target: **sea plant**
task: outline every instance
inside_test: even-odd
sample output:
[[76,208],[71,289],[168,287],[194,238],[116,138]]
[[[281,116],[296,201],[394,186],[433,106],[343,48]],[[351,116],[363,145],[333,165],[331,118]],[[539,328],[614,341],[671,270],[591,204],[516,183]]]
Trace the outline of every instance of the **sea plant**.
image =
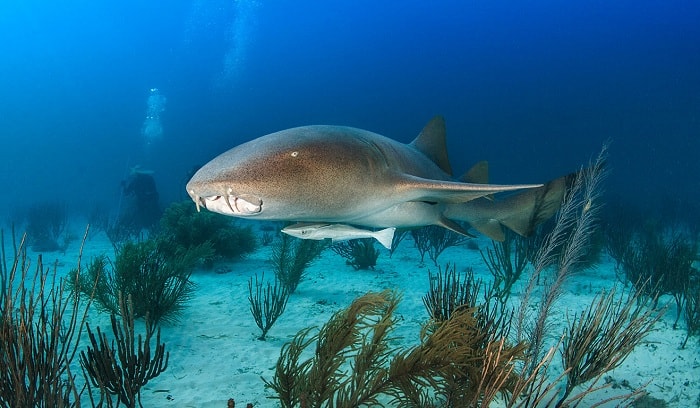
[[592,381],[591,387],[595,387],[604,374],[618,367],[634,349],[649,333],[657,321],[663,316],[665,309],[657,310],[650,308],[648,300],[641,299],[639,291],[625,296],[618,296],[614,288],[608,292],[599,294],[585,311],[577,315],[570,321],[562,342],[562,364],[566,371],[566,385],[556,406],[562,406],[576,387]]
[[[460,309],[444,322],[437,323],[433,330],[425,331],[418,345],[403,350],[391,345],[392,333],[396,320],[395,311],[400,299],[396,292],[386,291],[379,293],[369,293],[354,300],[348,308],[338,312],[314,334],[310,328],[301,330],[290,343],[283,346],[273,379],[265,383],[273,392],[282,407],[311,407],[334,406],[350,407],[382,405],[386,400],[401,406],[486,406],[500,393],[507,393],[512,383],[516,363],[522,355],[523,347],[510,347],[505,339],[487,342],[483,348],[485,335],[479,330],[473,309]],[[310,357],[303,359],[310,349],[315,350]]]
[[72,237],[70,235],[67,230],[68,220],[65,204],[58,202],[48,201],[35,204],[28,208],[27,217],[26,230],[29,244],[35,252],[65,251]]
[[264,341],[268,332],[285,310],[289,296],[288,288],[280,282],[276,277],[273,284],[268,281],[263,290],[264,273],[260,280],[255,274],[255,280],[251,277],[248,283],[250,308],[252,314],[257,325],[262,332],[258,339]]
[[[209,244],[177,250],[171,255],[171,248],[165,249],[167,243],[160,239],[151,239],[141,242],[129,242],[123,245],[116,254],[114,262],[109,262],[105,255],[93,259],[87,269],[81,272],[74,269],[71,273],[76,282],[81,282],[78,289],[94,286],[96,305],[108,313],[120,314],[123,309],[119,307],[119,294],[129,297],[132,303],[133,313],[136,318],[148,317],[153,329],[162,322],[176,320],[194,291],[194,285],[189,278],[198,261],[211,255],[212,250]],[[93,281],[93,286],[86,285]]]
[[110,213],[104,204],[100,203],[93,203],[93,204],[87,216],[87,221],[93,234],[98,233],[101,231],[106,231],[110,226]]
[[261,240],[261,244],[264,246],[269,246],[274,240],[275,235],[273,232],[269,231],[263,231],[262,233]]
[[109,312],[118,309],[117,299],[114,292],[110,269],[111,265],[109,258],[103,254],[94,257],[84,266],[80,270],[74,269],[69,273],[68,287],[74,292],[85,295],[90,295],[99,309]]
[[648,223],[646,227],[630,236],[627,247],[618,261],[617,273],[619,278],[625,283],[631,283],[639,291],[653,299],[658,299],[661,295],[666,294],[673,296],[677,307],[676,319],[674,323],[675,328],[680,318],[693,274],[692,264],[696,257],[698,246],[697,240],[678,230],[668,230]]
[[336,253],[345,259],[347,264],[351,266],[356,270],[362,270],[373,269],[376,265],[379,253],[374,244],[374,238],[362,238],[360,239],[356,239],[338,242],[331,245],[331,249]]
[[[84,303],[67,288],[65,279],[57,279],[56,265],[46,268],[40,255],[33,268],[26,254],[27,240],[26,234],[17,244],[13,234],[14,260],[10,261],[6,255],[3,238],[1,267],[4,278],[0,300],[0,407],[80,407],[80,389],[76,385],[75,376],[70,369],[77,350],[91,301],[89,297]],[[78,258],[78,271],[83,246],[88,235],[86,231]]]
[[120,248],[124,245],[131,242],[137,241],[143,238],[144,236],[141,230],[124,223],[114,222],[106,226],[105,233],[113,247],[115,253],[119,252]]
[[389,251],[389,257],[391,258],[396,250],[403,241],[410,233],[410,229],[403,228],[399,228],[395,230],[395,232],[392,241],[391,247]]
[[111,396],[116,396],[118,401],[117,406],[121,403],[130,408],[136,407],[137,402],[141,408],[140,392],[143,386],[166,370],[169,359],[169,353],[165,352],[165,344],[160,342],[160,328],[157,329],[154,349],[151,348],[151,342],[154,332],[151,322],[146,318],[146,333],[143,337],[135,332],[135,318],[133,304],[130,298],[125,300],[120,293],[118,302],[121,319],[120,323],[116,313],[111,313],[110,318],[113,339],[111,343],[106,334],[98,326],[96,334],[92,332],[88,323],[87,330],[90,343],[86,350],[81,351],[79,359],[89,385],[96,387],[100,393],[100,401],[96,404],[90,391],[89,396],[93,406],[101,406],[106,402],[107,406],[113,406]]
[[435,321],[440,322],[448,320],[457,309],[465,307],[472,308],[476,307],[478,294],[481,286],[479,281],[475,280],[472,268],[468,269],[463,276],[457,272],[455,264],[447,264],[444,269],[439,267],[436,275],[429,271],[429,289],[427,294],[423,298],[424,305],[431,319]]
[[[552,229],[543,239],[533,258],[533,271],[522,296],[516,319],[516,338],[521,340],[528,339],[530,343],[528,354],[533,361],[539,361],[544,351],[544,343],[547,335],[550,312],[562,293],[565,283],[577,270],[578,262],[585,257],[587,245],[598,224],[598,215],[601,204],[602,182],[605,176],[604,165],[608,146],[604,146],[597,158],[592,164],[576,173],[573,181],[565,194]],[[530,304],[534,290],[541,276],[548,271],[553,271],[553,276],[546,276],[546,283],[533,319],[529,319]]]
[[491,246],[485,251],[480,251],[481,256],[494,279],[492,285],[495,295],[500,299],[502,303],[506,303],[510,296],[513,286],[521,276],[527,264],[530,257],[529,252],[530,247],[526,238],[516,234],[509,230],[505,230],[505,238],[502,242],[492,241]]
[[692,273],[689,284],[687,288],[685,296],[684,315],[686,323],[686,328],[687,334],[681,346],[683,348],[685,347],[690,336],[692,336],[700,334],[700,272],[697,268],[692,268]]
[[466,242],[469,237],[457,233],[442,227],[434,225],[431,225],[411,230],[411,234],[413,238],[416,247],[420,254],[421,265],[424,261],[424,257],[426,253],[433,262],[435,266],[438,266],[438,259],[444,250],[450,247],[460,245]]
[[281,234],[278,240],[273,244],[271,261],[276,278],[284,285],[289,294],[293,293],[303,278],[307,267],[317,258],[326,247],[325,242],[321,241],[296,239],[286,234]]
[[[524,341],[513,346],[508,343],[514,315],[513,309],[507,310],[505,304],[497,296],[497,290],[492,286],[487,287],[481,298],[482,282],[474,277],[473,270],[469,267],[464,274],[459,274],[455,265],[447,265],[444,269],[440,268],[436,274],[429,273],[430,285],[428,293],[422,298],[430,319],[423,329],[427,334],[440,327],[443,322],[450,320],[453,315],[469,311],[474,317],[474,332],[479,333],[473,340],[474,356],[483,356],[484,360],[474,359],[472,368],[481,369],[483,377],[480,381],[488,385],[485,400],[489,401],[499,393],[503,393],[507,397],[510,389],[508,384],[519,376],[513,365],[506,371],[497,370],[498,366],[504,362],[498,360],[503,352],[509,353],[516,349],[522,352],[528,347]],[[444,382],[440,392],[445,406],[475,406],[473,396],[480,395],[480,386],[475,386],[474,374],[464,370]],[[495,353],[494,347],[498,347],[501,352]],[[526,356],[519,354],[518,360]],[[469,401],[473,405],[464,405]],[[521,367],[524,361],[520,361]]]
[[[600,184],[604,175],[603,166],[606,150],[605,146],[597,160],[590,166],[577,173],[575,180],[566,194],[552,230],[547,234],[533,259],[534,269],[522,298],[515,321],[516,339],[526,339],[529,343],[521,373],[513,386],[513,397],[506,406],[527,407],[552,406],[561,407],[576,406],[597,391],[610,385],[601,383],[605,373],[622,363],[626,356],[641,342],[665,311],[652,309],[635,293],[627,297],[619,297],[613,292],[599,295],[583,312],[572,319],[566,332],[558,343],[546,350],[543,341],[551,335],[548,321],[552,307],[561,294],[564,283],[576,270],[577,262],[585,257],[586,248],[597,224],[597,216],[600,205]],[[540,277],[547,269],[554,274],[547,277],[533,319],[527,319],[534,288]],[[643,386],[630,392],[624,392],[608,398],[606,402],[616,401],[620,404],[628,403],[643,393]],[[563,373],[553,376],[550,372],[552,359],[559,349],[563,359]]]
[[192,202],[178,202],[170,205],[165,211],[160,221],[160,234],[177,248],[187,248],[199,246],[209,242],[213,249],[215,258],[210,258],[208,264],[210,267],[215,259],[224,259],[228,260],[241,258],[254,251],[257,247],[257,241],[251,226],[243,226],[239,223],[235,222],[233,218],[207,211],[197,211]]

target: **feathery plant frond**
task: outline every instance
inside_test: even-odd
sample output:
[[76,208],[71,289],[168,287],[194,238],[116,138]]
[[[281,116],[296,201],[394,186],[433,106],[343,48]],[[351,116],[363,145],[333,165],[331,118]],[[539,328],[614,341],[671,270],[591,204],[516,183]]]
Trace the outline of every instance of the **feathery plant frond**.
[[469,307],[475,307],[477,295],[479,291],[481,282],[474,279],[472,268],[469,268],[463,277],[456,272],[456,265],[447,263],[444,269],[438,267],[438,271],[435,275],[429,271],[429,291],[423,298],[423,302],[430,317],[435,321],[440,322],[448,320],[454,311],[460,307],[464,306]]
[[[589,239],[595,228],[601,205],[600,200],[603,191],[602,184],[607,175],[604,167],[607,156],[607,145],[604,145],[595,162],[579,171],[573,184],[564,197],[561,207],[557,215],[554,229],[546,238],[535,257],[534,261],[535,271],[541,271],[552,265],[556,265],[558,269],[568,271],[572,269],[572,265],[580,261]],[[561,254],[556,250],[563,246]]]
[[[110,408],[112,406],[111,395],[117,396],[118,401],[117,406],[121,403],[130,408],[142,406],[140,395],[142,387],[167,369],[169,353],[165,352],[165,344],[160,342],[160,327],[156,331],[149,327],[151,323],[146,316],[146,333],[144,338],[140,335],[135,334],[134,322],[135,318],[134,307],[131,297],[125,300],[120,292],[118,302],[120,310],[121,322],[117,319],[115,312],[110,315],[112,331],[114,338],[110,345],[107,335],[97,328],[97,336],[87,327],[90,343],[87,350],[80,353],[80,362],[86,375],[87,380],[100,391],[101,396],[98,407],[105,401]],[[153,332],[157,332],[155,348],[151,350],[151,343]]]
[[378,257],[380,253],[375,247],[373,238],[363,238],[338,242],[331,245],[330,248],[336,253],[346,259],[346,263],[351,266],[356,270],[362,270],[373,269],[376,265]]
[[285,310],[289,296],[288,289],[276,277],[273,284],[268,281],[266,287],[263,291],[264,274],[259,281],[256,273],[254,284],[252,276],[248,282],[250,309],[256,323],[263,333],[257,339],[264,341],[268,332]]
[[[617,295],[614,287],[609,293],[600,293],[587,310],[574,317],[566,331],[562,346],[562,361],[567,373],[567,384],[557,406],[562,406],[575,387],[594,380],[590,386],[579,395],[584,397],[588,390],[592,390],[604,374],[618,367],[633,350],[649,334],[655,323],[665,314],[666,308],[655,310],[647,306],[651,302],[640,299],[640,295],[637,291],[625,297]],[[577,395],[572,400],[578,400]]]
[[[564,283],[574,270],[574,266],[583,259],[591,235],[596,229],[602,191],[602,183],[606,175],[604,166],[607,155],[607,145],[604,145],[595,162],[578,172],[572,185],[565,195],[560,209],[556,217],[556,223],[550,234],[546,236],[533,261],[534,271],[522,298],[516,323],[517,338],[523,340],[526,336],[530,342],[529,354],[535,361],[539,360],[547,330],[547,319],[553,305],[560,295]],[[555,275],[546,286],[537,314],[530,330],[525,330],[528,324],[527,313],[531,297],[539,277],[550,266],[555,266]]]
[[304,239],[295,239],[286,234],[282,234],[273,246],[271,259],[276,277],[286,288],[290,294],[294,293],[297,287],[303,278],[307,267],[317,258],[326,247],[326,242]]
[[684,315],[686,322],[686,336],[681,346],[684,349],[690,336],[696,335],[700,333],[700,274],[697,270],[693,268],[694,273],[689,285],[688,286],[686,292],[686,297],[684,311]]
[[480,250],[481,257],[494,278],[492,289],[502,303],[506,303],[511,293],[512,287],[519,278],[527,265],[529,260],[529,245],[525,238],[516,234],[510,230],[505,230],[505,238],[502,242],[492,241],[491,248],[487,248],[485,252]]
[[461,245],[468,240],[468,237],[456,233],[440,226],[432,225],[422,227],[410,230],[415,245],[420,254],[420,262],[423,263],[426,252],[436,267],[438,258],[444,250],[449,247]]
[[[370,293],[357,299],[346,309],[338,312],[313,336],[309,336],[310,329],[300,331],[291,342],[283,348],[277,365],[274,379],[270,382],[266,381],[266,386],[276,391],[280,404],[284,407],[304,406],[311,407],[320,407],[332,401],[343,400],[336,406],[356,406],[373,400],[376,396],[366,384],[372,378],[377,378],[377,374],[386,358],[388,350],[387,341],[395,319],[393,313],[399,301],[399,296],[393,292],[386,291],[381,293]],[[298,361],[302,352],[315,342],[315,351],[313,357],[303,362]],[[345,375],[351,360],[354,368],[350,377]],[[358,405],[349,403],[354,400]]]
[[115,261],[111,263],[106,256],[98,256],[83,270],[72,270],[70,274],[72,282],[78,283],[74,290],[85,293],[85,288],[94,288],[94,297],[99,308],[110,313],[120,314],[122,309],[118,304],[119,292],[132,299],[134,315],[138,318],[148,316],[152,323],[151,328],[155,329],[161,322],[176,321],[195,289],[190,277],[194,268],[200,260],[211,256],[212,250],[210,243],[184,248],[177,248],[173,253],[168,249],[168,245],[163,239],[150,239],[139,243],[129,242],[124,243],[117,252]]
[[[596,161],[578,173],[572,186],[565,196],[553,230],[544,240],[533,262],[535,269],[522,300],[518,317],[518,338],[523,339],[526,331],[530,345],[527,354],[527,362],[519,381],[514,388],[520,397],[513,400],[508,406],[529,407],[544,406],[575,407],[586,397],[608,385],[599,385],[603,375],[623,362],[627,355],[641,342],[664,312],[652,309],[635,294],[626,298],[617,296],[614,291],[599,296],[586,311],[575,317],[559,343],[543,355],[544,341],[548,333],[548,318],[554,304],[561,294],[564,283],[576,271],[578,263],[585,258],[590,239],[596,229],[600,205],[601,185],[605,175],[604,164],[607,146],[604,146]],[[551,266],[555,274],[546,280],[541,300],[530,329],[526,330],[528,322],[526,314],[535,285],[539,278]],[[554,378],[549,378],[548,372],[554,350],[561,347],[564,366],[564,371]],[[638,389],[628,393],[619,394],[593,406],[612,401],[628,401],[636,397],[642,390]],[[572,396],[573,389],[589,382],[588,386]]]
[[[91,301],[90,296],[82,306],[79,296],[73,294],[67,287],[65,279],[57,279],[56,267],[45,268],[40,255],[37,260],[34,274],[26,252],[26,235],[14,246],[15,250],[11,268],[6,268],[7,260],[3,247],[2,264],[6,279],[0,299],[0,385],[0,407],[72,407],[80,405],[80,394],[71,371],[71,365],[76,353]],[[84,246],[88,236],[89,226],[85,232],[78,257],[79,270]]]
[[[524,345],[509,346],[505,338],[490,342],[486,341],[491,335],[482,330],[476,315],[477,308],[461,308],[453,312],[447,321],[431,322],[431,329],[422,331],[420,345],[403,350],[391,347],[391,334],[396,320],[394,314],[400,298],[395,292],[385,291],[380,293],[369,293],[357,299],[346,309],[338,312],[313,336],[309,329],[301,330],[291,342],[283,347],[273,380],[265,382],[267,387],[273,390],[282,407],[306,407],[310,408],[331,406],[344,407],[377,406],[389,401],[399,406],[435,407],[440,406],[485,406],[498,393],[509,393],[515,381],[515,364],[523,358]],[[302,362],[301,355],[313,351],[312,356]]]

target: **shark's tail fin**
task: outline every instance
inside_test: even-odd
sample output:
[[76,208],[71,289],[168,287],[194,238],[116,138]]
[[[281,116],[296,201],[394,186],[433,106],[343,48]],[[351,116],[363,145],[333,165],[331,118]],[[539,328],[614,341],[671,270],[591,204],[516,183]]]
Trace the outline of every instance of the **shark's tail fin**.
[[576,177],[576,173],[555,179],[538,188],[529,189],[501,200],[493,201],[483,198],[476,199],[462,204],[450,204],[444,214],[448,218],[467,222],[478,231],[494,240],[503,241],[505,237],[502,226],[504,226],[523,236],[528,236],[534,231],[535,227],[555,214],[559,209],[566,192],[572,185]]

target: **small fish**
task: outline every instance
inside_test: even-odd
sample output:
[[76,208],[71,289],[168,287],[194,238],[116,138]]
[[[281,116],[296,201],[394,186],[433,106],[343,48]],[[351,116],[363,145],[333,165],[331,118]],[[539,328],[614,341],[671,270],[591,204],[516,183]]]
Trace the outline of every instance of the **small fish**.
[[311,223],[297,223],[284,228],[280,231],[289,235],[303,239],[323,240],[329,237],[334,242],[362,238],[374,238],[386,248],[391,250],[392,241],[396,228],[392,227],[376,231],[362,229],[343,224]]

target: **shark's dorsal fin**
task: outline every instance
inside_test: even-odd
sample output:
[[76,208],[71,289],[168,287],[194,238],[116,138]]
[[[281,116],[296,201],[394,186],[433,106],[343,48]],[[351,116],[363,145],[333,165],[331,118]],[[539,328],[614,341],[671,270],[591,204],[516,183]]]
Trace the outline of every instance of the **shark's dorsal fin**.
[[484,160],[477,163],[462,176],[459,180],[466,183],[488,184],[489,180],[488,167],[488,162]]
[[[481,184],[488,184],[489,180],[488,169],[488,162],[484,160],[477,163],[470,168],[465,174],[460,177],[459,181],[466,183]],[[490,200],[493,200],[493,195],[488,195],[483,197]]]
[[443,170],[443,171],[452,177],[452,171],[447,152],[446,143],[446,130],[444,118],[438,115],[429,121],[418,136],[409,144],[422,152]]

